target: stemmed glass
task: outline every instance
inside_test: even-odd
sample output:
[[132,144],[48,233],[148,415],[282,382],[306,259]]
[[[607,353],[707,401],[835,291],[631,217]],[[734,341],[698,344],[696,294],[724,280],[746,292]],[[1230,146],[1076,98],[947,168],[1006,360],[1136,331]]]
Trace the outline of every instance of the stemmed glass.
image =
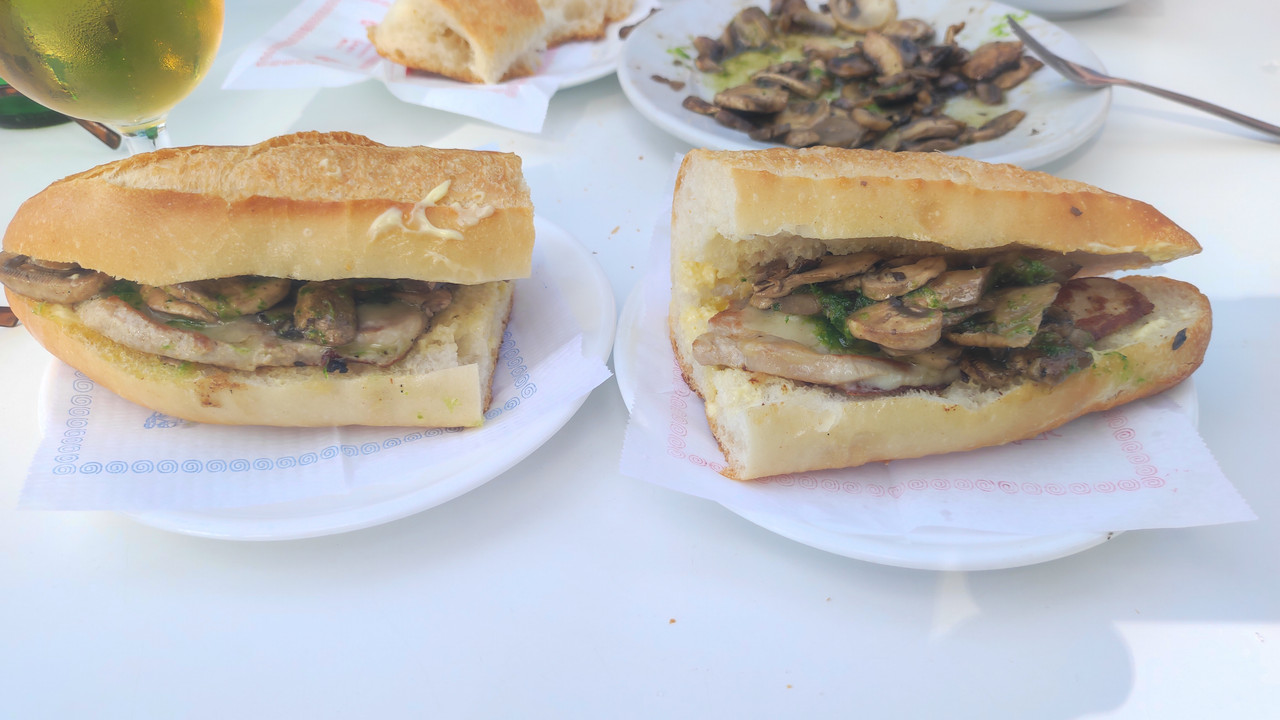
[[211,66],[220,43],[224,13],[223,0],[0,0],[0,76],[25,96],[68,116],[103,123],[119,133],[131,154],[170,146],[166,124],[167,113],[196,87]]

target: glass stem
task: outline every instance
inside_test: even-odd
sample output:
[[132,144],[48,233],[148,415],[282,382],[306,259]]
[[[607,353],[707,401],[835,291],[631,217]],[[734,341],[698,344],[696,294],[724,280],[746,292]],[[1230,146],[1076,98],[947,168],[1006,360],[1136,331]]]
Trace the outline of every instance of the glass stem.
[[165,124],[162,120],[159,124],[141,128],[133,128],[126,130],[119,130],[123,143],[130,155],[134,155],[172,146]]

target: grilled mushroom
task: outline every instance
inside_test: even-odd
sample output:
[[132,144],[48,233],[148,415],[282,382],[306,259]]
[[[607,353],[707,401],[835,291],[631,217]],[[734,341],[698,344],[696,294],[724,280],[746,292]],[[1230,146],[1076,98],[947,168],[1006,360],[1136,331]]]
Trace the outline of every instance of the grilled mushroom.
[[994,307],[981,322],[972,322],[984,316],[978,316],[946,334],[947,339],[958,345],[973,347],[1004,348],[1020,348],[1028,346],[1039,330],[1045,309],[1053,303],[1061,286],[1055,282],[1031,287],[1013,287],[993,292],[988,296]]
[[343,282],[308,282],[299,288],[294,311],[294,327],[307,339],[324,346],[335,347],[352,342],[356,338],[357,324],[356,305],[348,287]]
[[943,324],[942,315],[939,311],[907,306],[898,297],[882,302],[878,302],[850,314],[846,321],[846,327],[854,337],[876,343],[882,347],[900,351],[917,351],[926,349],[938,342],[942,334]]
[[961,70],[965,76],[978,81],[991,80],[1006,70],[1016,66],[1022,57],[1023,45],[1018,41],[997,41],[985,44],[974,50],[970,59],[962,66]]
[[912,121],[902,128],[900,132],[901,137],[904,142],[912,142],[935,138],[957,138],[967,126],[964,122],[943,115],[922,117]]
[[862,42],[862,52],[876,68],[882,76],[893,76],[906,71],[907,64],[902,52],[897,43],[881,33],[872,31],[867,33]]
[[781,111],[788,103],[790,99],[789,93],[785,89],[777,87],[760,87],[752,85],[743,85],[724,90],[715,95],[714,101],[716,105],[726,109],[756,113],[773,113]]
[[234,277],[188,282],[165,286],[164,291],[181,301],[197,305],[223,320],[263,311],[282,301],[291,291],[291,283],[288,279],[253,276]]
[[74,263],[53,263],[10,252],[0,252],[0,282],[18,294],[40,301],[60,303],[74,303],[87,299],[102,290],[112,280],[106,274],[82,268]]
[[829,4],[830,13],[836,24],[846,30],[854,32],[865,32],[879,29],[896,19],[898,10],[896,0],[832,0]]
[[753,75],[753,81],[759,86],[775,86],[783,88],[804,98],[816,98],[821,92],[823,88],[819,83],[801,80],[780,73],[767,71]]
[[940,256],[931,256],[915,262],[892,266],[871,274],[860,277],[860,289],[862,293],[873,300],[885,300],[889,298],[903,295],[923,286],[946,270],[946,259]]
[[771,20],[763,10],[757,7],[748,7],[737,14],[726,29],[722,41],[723,45],[736,51],[766,47],[773,40],[773,28]]
[[790,294],[797,288],[810,284],[827,283],[856,276],[867,271],[879,261],[879,257],[872,253],[866,252],[846,255],[831,255],[823,256],[815,267],[792,271],[770,267],[762,274],[762,279],[755,284],[751,303],[757,307],[768,308],[773,300]]
[[1011,110],[990,120],[977,129],[969,133],[966,137],[972,142],[987,141],[1005,135],[1020,123],[1025,118],[1026,112],[1019,110]]

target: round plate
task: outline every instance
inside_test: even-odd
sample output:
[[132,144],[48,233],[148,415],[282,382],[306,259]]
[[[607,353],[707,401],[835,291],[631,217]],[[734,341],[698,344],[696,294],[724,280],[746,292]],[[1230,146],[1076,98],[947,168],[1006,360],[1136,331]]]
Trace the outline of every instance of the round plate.
[[[703,81],[703,75],[676,54],[679,47],[692,57],[692,37],[699,34],[717,36],[733,16],[747,5],[769,5],[745,0],[710,0],[706,2],[684,2],[658,13],[635,29],[627,39],[618,70],[619,81],[627,97],[640,113],[663,129],[697,147],[720,150],[760,149],[777,146],[753,141],[745,134],[722,126],[712,118],[683,109],[681,102],[691,93],[709,101],[715,93]],[[948,153],[990,162],[1012,163],[1026,167],[1038,167],[1061,157],[1088,141],[1104,125],[1110,103],[1110,89],[1092,90],[1073,85],[1045,67],[1008,94],[1008,102],[998,110],[1021,109],[1028,115],[1013,131],[995,140],[964,146]],[[1051,50],[1071,60],[1104,72],[1101,61],[1085,46],[1056,25],[1040,18],[993,1],[955,2],[948,0],[899,0],[900,16],[924,19],[941,32],[956,22],[964,22],[967,28],[957,36],[961,45],[972,50],[987,41],[1012,37],[1003,23],[1006,14],[1013,14],[1024,27]],[[656,76],[686,84],[680,92],[652,78]]]
[[1012,5],[1051,19],[1072,19],[1114,8],[1127,4],[1130,0],[1011,0]]
[[[557,407],[504,437],[501,444],[457,456],[444,463],[434,462],[425,466],[421,475],[401,482],[363,486],[349,493],[254,507],[210,510],[129,512],[123,514],[146,525],[178,533],[211,538],[241,540],[281,540],[329,535],[381,524],[432,508],[484,484],[532,453],[566,424],[585,400],[587,395]],[[536,265],[546,275],[533,277],[556,284],[583,331],[583,352],[605,361],[609,355],[615,324],[615,306],[612,288],[599,265],[582,245],[561,229],[540,218],[535,218],[536,243],[534,252],[546,260]]]
[[[884,565],[928,570],[971,571],[1011,568],[1050,561],[1093,548],[1120,533],[1085,532],[1032,536],[942,528],[927,528],[896,535],[872,535],[812,525],[780,506],[776,512],[747,511],[725,505],[728,510],[765,529],[797,542],[838,555]],[[615,376],[625,404],[630,408],[634,398],[637,349],[643,343],[653,343],[656,339],[643,337],[641,319],[644,313],[643,279],[626,299],[618,324],[613,354]],[[1189,379],[1167,392],[1195,422],[1198,407],[1194,387]]]

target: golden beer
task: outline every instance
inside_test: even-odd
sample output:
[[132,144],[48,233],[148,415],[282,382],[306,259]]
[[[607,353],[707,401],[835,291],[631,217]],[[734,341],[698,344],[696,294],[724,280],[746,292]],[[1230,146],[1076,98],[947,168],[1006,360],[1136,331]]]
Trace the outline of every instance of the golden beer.
[[223,0],[0,0],[0,73],[15,89],[44,105],[74,117],[102,122],[126,133],[155,124],[200,82],[214,60],[223,29]]

